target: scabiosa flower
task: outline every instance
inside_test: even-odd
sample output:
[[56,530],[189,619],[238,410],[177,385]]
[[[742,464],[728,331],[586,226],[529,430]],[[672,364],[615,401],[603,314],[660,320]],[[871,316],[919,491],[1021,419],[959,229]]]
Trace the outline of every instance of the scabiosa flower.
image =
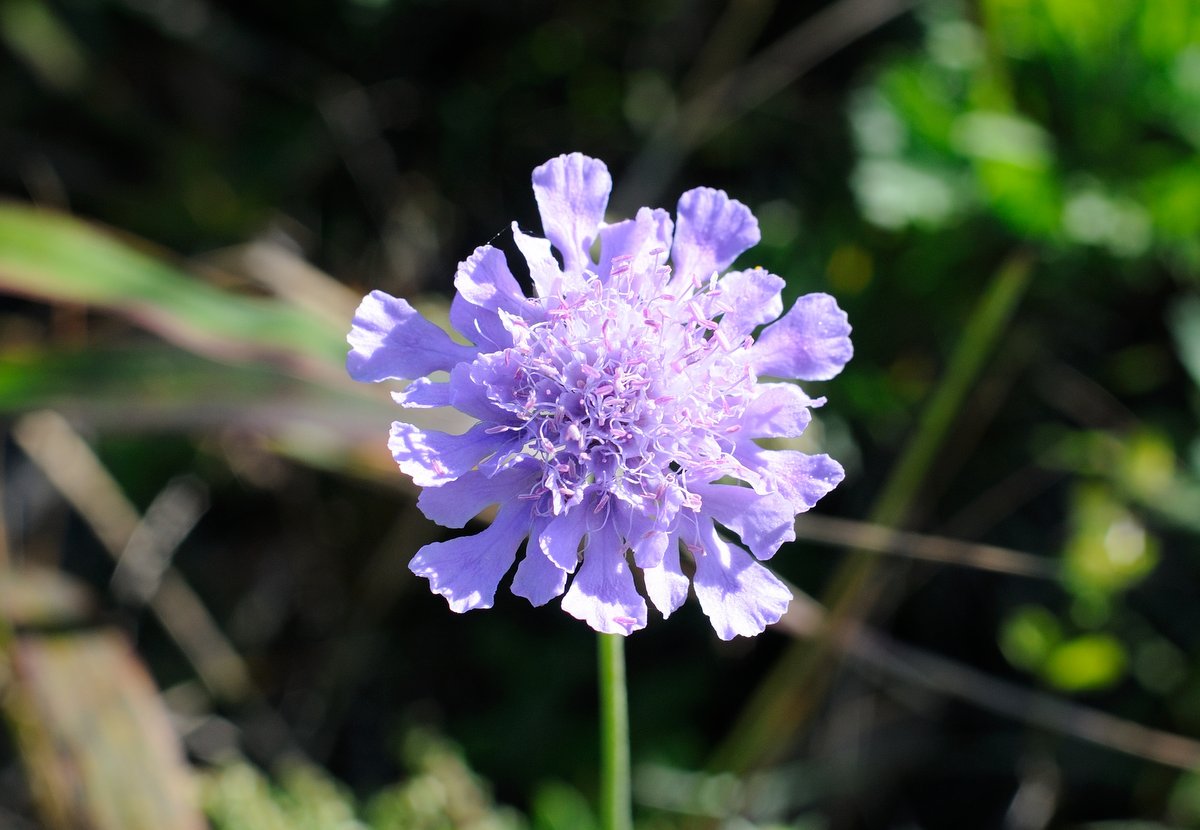
[[[456,529],[493,504],[499,509],[485,531],[422,547],[409,566],[458,612],[490,606],[523,541],[528,540],[511,589],[537,606],[563,594],[562,609],[601,632],[626,634],[646,626],[647,608],[629,563],[640,570],[645,593],[665,618],[683,604],[690,584],[720,638],[756,635],[783,615],[792,594],[760,563],[793,538],[794,515],[807,510],[843,478],[841,465],[827,456],[763,448],[755,439],[800,436],[823,399],[811,399],[794,383],[760,382],[761,377],[825,380],[834,377],[852,355],[847,318],[828,294],[806,294],[784,315],[781,278],[760,269],[720,273],[760,239],[757,221],[747,207],[718,190],[697,187],[680,197],[674,225],[666,211],[643,208],[630,221],[603,222],[612,180],[603,162],[575,153],[552,159],[533,171],[533,187],[546,238],[525,235],[513,222],[513,238],[528,267],[535,295],[526,298],[500,250],[486,244],[458,266],[449,321],[471,345],[460,344],[402,300],[376,290],[362,300],[349,335],[348,372],[358,381],[413,380],[395,399],[403,408],[453,407],[479,420],[461,436],[394,422],[388,444],[399,467],[423,489],[417,505],[430,520]],[[736,533],[753,555],[725,537],[722,529]]]

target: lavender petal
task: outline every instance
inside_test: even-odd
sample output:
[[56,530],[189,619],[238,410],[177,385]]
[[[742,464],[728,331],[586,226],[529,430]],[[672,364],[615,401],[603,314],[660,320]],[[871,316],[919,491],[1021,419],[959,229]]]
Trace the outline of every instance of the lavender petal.
[[489,424],[478,423],[465,433],[458,435],[432,430],[424,430],[405,422],[394,422],[392,428],[388,445],[401,471],[410,476],[417,485],[423,487],[434,487],[451,481],[471,469],[485,457],[504,450],[512,445],[513,439],[507,435],[488,433]]
[[695,554],[696,568],[693,584],[698,599],[717,634],[724,641],[737,636],[755,636],[782,617],[793,595],[783,583],[767,569],[753,560],[744,549],[721,538],[709,522],[699,528],[700,551]]
[[724,191],[707,188],[696,188],[683,194],[678,202],[676,230],[671,256],[676,280],[707,282],[713,274],[727,268],[739,254],[758,243],[760,236],[757,220],[745,205],[728,197]]
[[564,611],[600,632],[625,635],[645,627],[647,618],[646,602],[637,591],[625,555],[625,546],[610,523],[604,525],[590,536],[587,553],[561,604]]
[[602,220],[612,186],[612,179],[604,162],[576,153],[553,158],[535,169],[532,176],[533,188],[546,236],[562,256],[566,271],[582,272],[590,263],[589,250]]
[[406,301],[379,291],[373,291],[364,298],[357,310],[347,340],[352,348],[347,357],[347,370],[354,380],[368,382],[419,378],[437,370],[448,370],[458,363],[473,359],[477,351],[473,348],[455,343],[444,331],[424,318]]
[[831,296],[820,292],[800,297],[786,315],[764,329],[747,354],[750,366],[760,375],[807,380],[827,380],[837,375],[854,354],[849,336],[851,329],[846,316]]
[[529,511],[526,505],[503,508],[493,523],[480,533],[424,546],[409,563],[410,570],[418,576],[428,579],[432,591],[446,598],[452,611],[460,613],[473,609],[491,607],[499,581],[513,564],[517,549],[529,528]]

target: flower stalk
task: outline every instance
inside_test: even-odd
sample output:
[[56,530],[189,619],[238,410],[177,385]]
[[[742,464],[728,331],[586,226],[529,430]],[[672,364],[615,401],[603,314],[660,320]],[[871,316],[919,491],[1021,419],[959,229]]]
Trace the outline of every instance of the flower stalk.
[[600,813],[602,830],[632,830],[631,785],[628,710],[624,655],[624,639],[623,635],[599,633],[598,638],[598,655],[601,731],[601,792]]

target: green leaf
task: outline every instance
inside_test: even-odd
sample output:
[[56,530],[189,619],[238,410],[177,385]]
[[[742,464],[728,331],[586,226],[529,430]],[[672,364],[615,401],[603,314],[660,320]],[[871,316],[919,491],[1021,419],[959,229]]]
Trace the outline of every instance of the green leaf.
[[1011,613],[1004,622],[1000,632],[999,645],[1006,658],[1015,666],[1034,672],[1043,664],[1053,648],[1057,646],[1062,638],[1061,626],[1057,618],[1048,610],[1040,606],[1022,606]]
[[1125,590],[1146,576],[1157,563],[1157,545],[1138,519],[1115,499],[1106,485],[1079,487],[1073,510],[1073,533],[1065,550],[1065,565],[1068,588],[1080,594],[1095,593],[1109,595]]
[[1052,650],[1042,668],[1041,673],[1046,681],[1060,690],[1071,692],[1077,692],[1103,689],[1116,683],[1125,671],[1127,659],[1124,647],[1111,635],[1098,633],[1082,635],[1061,644]]
[[224,360],[270,362],[297,373],[327,377],[342,371],[346,349],[343,332],[316,316],[272,299],[235,295],[198,280],[110,233],[66,215],[15,204],[0,204],[0,288],[50,302],[81,304],[122,314],[174,342],[196,352]]

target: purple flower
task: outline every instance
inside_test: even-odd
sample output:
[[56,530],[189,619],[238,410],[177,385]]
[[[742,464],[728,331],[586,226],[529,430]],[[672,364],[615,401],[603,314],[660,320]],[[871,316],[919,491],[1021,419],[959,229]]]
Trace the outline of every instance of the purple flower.
[[[388,444],[400,468],[423,488],[417,504],[428,518],[447,527],[461,527],[490,505],[499,505],[494,521],[479,534],[426,545],[409,564],[457,612],[492,606],[496,588],[528,538],[511,590],[538,606],[562,594],[562,609],[601,632],[627,634],[646,625],[647,607],[630,566],[640,569],[646,594],[665,618],[682,604],[691,585],[720,638],[755,635],[782,616],[792,596],[784,584],[760,563],[793,538],[794,515],[809,509],[844,477],[840,465],[827,456],[763,448],[755,439],[799,436],[820,403],[789,382],[759,382],[762,376],[819,381],[835,377],[852,355],[847,318],[828,294],[808,294],[783,315],[782,279],[761,269],[720,273],[759,239],[758,223],[747,207],[718,190],[697,187],[680,197],[674,225],[666,211],[641,208],[635,218],[607,225],[603,220],[612,180],[603,162],[575,153],[552,159],[533,171],[533,186],[546,238],[527,236],[513,223],[514,242],[527,262],[535,296],[527,299],[498,249],[483,245],[458,267],[449,321],[471,345],[462,345],[419,315],[406,301],[376,290],[362,300],[349,335],[348,371],[357,381],[413,380],[395,399],[403,408],[453,407],[479,420],[461,436],[394,422]],[[727,538],[719,527],[738,534],[750,553]]]

